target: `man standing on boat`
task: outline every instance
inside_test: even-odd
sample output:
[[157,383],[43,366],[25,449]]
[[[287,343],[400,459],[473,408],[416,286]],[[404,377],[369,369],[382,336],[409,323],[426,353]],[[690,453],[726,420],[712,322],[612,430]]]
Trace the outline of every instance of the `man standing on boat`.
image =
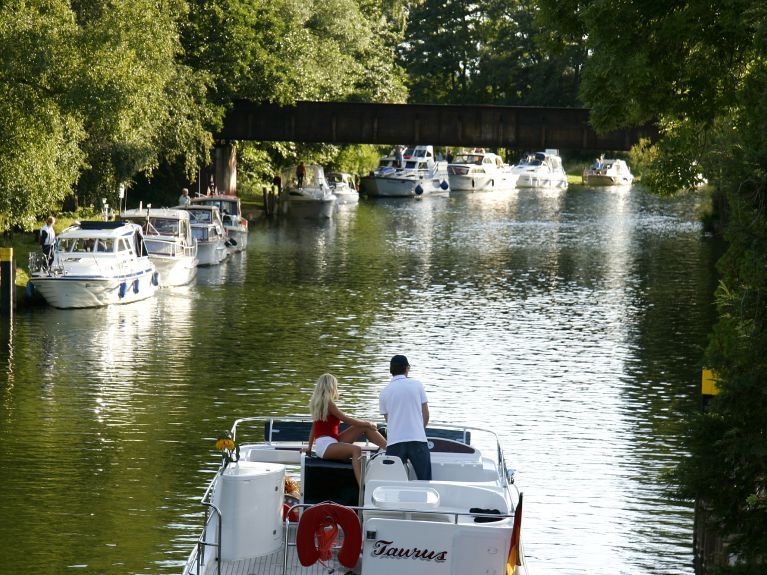
[[190,201],[189,192],[187,188],[183,188],[181,192],[181,194],[178,201],[178,205],[183,207],[189,205]]
[[46,223],[40,230],[39,237],[41,248],[45,257],[46,264],[49,268],[53,260],[53,254],[56,235],[53,225],[56,219],[52,216],[48,216]]
[[400,457],[404,463],[410,461],[419,480],[432,480],[431,464],[425,429],[429,420],[429,411],[427,398],[423,385],[420,381],[408,377],[410,365],[405,355],[394,355],[390,362],[391,381],[382,391],[379,398],[379,408],[387,422],[387,455]]

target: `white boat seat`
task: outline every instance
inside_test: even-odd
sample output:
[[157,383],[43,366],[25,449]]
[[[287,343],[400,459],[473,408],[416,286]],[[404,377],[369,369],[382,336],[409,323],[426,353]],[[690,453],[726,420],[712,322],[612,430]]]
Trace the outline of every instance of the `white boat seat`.
[[439,506],[440,498],[439,492],[431,487],[421,486],[410,484],[412,486],[379,486],[375,488],[372,494],[372,500],[374,505],[379,508],[388,509],[405,509],[426,511],[435,509]]
[[365,481],[376,480],[408,481],[408,472],[402,460],[395,456],[379,455],[369,461],[365,473]]

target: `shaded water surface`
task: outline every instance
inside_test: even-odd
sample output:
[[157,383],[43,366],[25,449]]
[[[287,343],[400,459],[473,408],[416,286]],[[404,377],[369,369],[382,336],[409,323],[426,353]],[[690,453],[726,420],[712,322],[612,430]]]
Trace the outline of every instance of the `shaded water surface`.
[[326,370],[340,376],[342,409],[375,418],[378,393],[386,381],[389,356],[406,353],[428,392],[433,420],[488,426],[499,432],[527,499],[523,531],[532,574],[604,574],[635,573],[691,574],[692,509],[667,500],[661,475],[680,459],[681,416],[697,406],[700,358],[712,317],[712,247],[697,222],[703,199],[693,196],[662,202],[635,189],[623,190],[572,188],[566,192],[521,191],[426,198],[421,201],[364,201],[325,223],[279,222],[255,225],[247,252],[217,268],[203,269],[192,287],[162,291],[155,300],[104,310],[33,309],[17,314],[11,335],[4,329],[0,357],[0,484],[2,491],[0,572],[36,574],[178,574],[198,533],[202,516],[198,501],[217,464],[212,440],[238,416],[305,413],[314,380]]

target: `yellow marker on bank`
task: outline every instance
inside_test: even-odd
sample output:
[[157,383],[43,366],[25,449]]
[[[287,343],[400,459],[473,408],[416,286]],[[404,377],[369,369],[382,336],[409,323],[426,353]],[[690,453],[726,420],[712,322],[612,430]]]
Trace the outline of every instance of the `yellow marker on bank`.
[[0,261],[11,261],[13,258],[13,248],[0,248]]
[[720,392],[717,386],[718,377],[715,371],[708,369],[703,368],[702,373],[702,381],[701,390],[703,395],[716,395]]

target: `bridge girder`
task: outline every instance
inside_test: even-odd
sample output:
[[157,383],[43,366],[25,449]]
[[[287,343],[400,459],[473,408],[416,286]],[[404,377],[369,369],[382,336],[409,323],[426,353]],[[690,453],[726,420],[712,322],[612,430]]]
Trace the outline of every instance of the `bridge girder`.
[[215,136],[219,140],[236,140],[320,142],[339,144],[424,144],[454,146],[498,147],[533,150],[551,148],[570,150],[627,150],[641,138],[658,139],[657,127],[649,125],[598,135],[589,124],[589,110],[584,108],[561,108],[506,106],[464,105],[382,104],[343,102],[314,102],[302,101],[290,106],[242,101],[237,101],[226,116],[222,130]]

